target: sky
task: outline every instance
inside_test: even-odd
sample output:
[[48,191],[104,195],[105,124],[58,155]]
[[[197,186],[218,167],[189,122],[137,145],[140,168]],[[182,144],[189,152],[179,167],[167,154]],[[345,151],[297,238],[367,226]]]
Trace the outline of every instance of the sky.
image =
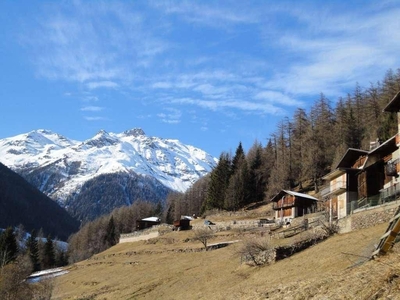
[[352,92],[358,82],[362,88],[381,80],[389,69],[397,70],[400,66],[400,1],[364,1],[358,0],[336,1],[224,1],[44,1],[0,0],[0,139],[39,129],[47,129],[76,140],[85,140],[92,137],[100,130],[117,133],[140,126],[148,136],[176,139],[202,149],[216,157],[223,152],[235,152],[240,141],[247,151],[256,140],[264,145],[284,117],[292,118],[295,108],[309,109],[322,92],[333,104],[340,97]]

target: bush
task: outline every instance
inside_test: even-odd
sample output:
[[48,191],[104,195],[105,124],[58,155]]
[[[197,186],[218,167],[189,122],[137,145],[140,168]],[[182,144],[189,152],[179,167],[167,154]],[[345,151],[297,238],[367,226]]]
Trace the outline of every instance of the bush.
[[246,263],[250,265],[260,266],[266,264],[270,264],[275,261],[275,250],[270,244],[269,240],[262,238],[263,239],[255,238],[249,238],[244,240],[242,246],[238,249],[238,253],[241,257],[241,261]]
[[193,239],[199,241],[203,244],[206,251],[207,251],[207,246],[208,240],[212,238],[214,236],[214,232],[212,229],[206,228],[202,228],[194,231],[194,234]]

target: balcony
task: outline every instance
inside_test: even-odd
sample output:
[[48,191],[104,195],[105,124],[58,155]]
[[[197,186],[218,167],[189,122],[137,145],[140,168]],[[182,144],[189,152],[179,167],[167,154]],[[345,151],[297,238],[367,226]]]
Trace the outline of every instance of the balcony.
[[322,189],[320,193],[322,198],[328,196],[340,194],[346,191],[346,181],[333,181],[335,182],[331,182],[329,186],[327,186],[323,189]]
[[287,198],[285,197],[281,199],[277,202],[274,202],[273,205],[273,209],[276,210],[286,208],[293,207],[295,205],[295,201],[294,198]]
[[397,184],[385,189],[384,189],[380,191],[380,195],[381,203],[384,203],[393,201],[399,198],[400,196],[400,184]]

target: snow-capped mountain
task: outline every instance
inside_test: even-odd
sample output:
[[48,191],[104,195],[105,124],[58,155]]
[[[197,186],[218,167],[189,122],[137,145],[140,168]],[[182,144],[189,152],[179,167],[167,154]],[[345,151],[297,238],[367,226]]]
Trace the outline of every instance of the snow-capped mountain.
[[141,187],[147,191],[146,197],[141,194],[135,195],[143,200],[147,197],[155,197],[148,191],[158,187],[162,189],[163,193],[157,195],[162,198],[171,190],[183,192],[197,180],[208,173],[216,163],[216,159],[202,150],[189,145],[185,145],[177,140],[146,136],[142,129],[136,128],[120,133],[109,133],[103,130],[99,131],[94,137],[84,141],[73,140],[47,130],[38,130],[8,138],[0,139],[0,161],[4,164],[23,176],[30,182],[50,197],[68,208],[83,190],[88,191],[87,185],[97,179],[110,182],[110,176],[114,174],[118,175],[118,180],[112,179],[113,183],[121,186],[121,203],[131,204],[134,200],[131,192],[125,190],[129,182],[130,187],[135,181],[136,189]]

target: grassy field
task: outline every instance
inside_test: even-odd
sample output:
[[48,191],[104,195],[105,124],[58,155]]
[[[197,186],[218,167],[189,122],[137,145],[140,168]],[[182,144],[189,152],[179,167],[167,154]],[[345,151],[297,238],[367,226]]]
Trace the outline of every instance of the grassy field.
[[[252,267],[241,263],[241,258],[237,252],[240,241],[225,248],[204,252],[201,243],[192,239],[194,233],[190,231],[171,232],[159,237],[146,241],[119,244],[87,260],[68,267],[69,273],[55,279],[53,299],[400,299],[400,251],[396,245],[392,253],[373,261],[367,260],[379,238],[385,231],[387,223],[370,228],[335,236],[288,258],[263,267]],[[250,234],[257,235],[259,233],[231,230],[217,234],[210,243],[241,239]],[[297,236],[285,242],[290,243],[301,237]],[[226,216],[220,218],[227,220]]]

